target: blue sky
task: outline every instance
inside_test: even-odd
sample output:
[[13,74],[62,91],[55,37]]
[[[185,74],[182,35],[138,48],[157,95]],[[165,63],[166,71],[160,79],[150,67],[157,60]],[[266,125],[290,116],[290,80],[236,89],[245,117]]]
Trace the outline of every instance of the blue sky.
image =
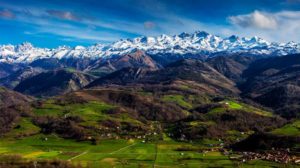
[[0,44],[17,44],[26,41],[30,42],[39,47],[56,47],[60,45],[71,45],[69,46],[82,45],[86,46],[96,43],[109,43],[123,38],[133,38],[139,36],[156,36],[162,34],[174,35],[183,32],[193,32],[199,30],[222,36],[228,36],[235,34],[241,36],[258,36],[270,41],[283,42],[293,41],[300,42],[300,0],[0,0]]

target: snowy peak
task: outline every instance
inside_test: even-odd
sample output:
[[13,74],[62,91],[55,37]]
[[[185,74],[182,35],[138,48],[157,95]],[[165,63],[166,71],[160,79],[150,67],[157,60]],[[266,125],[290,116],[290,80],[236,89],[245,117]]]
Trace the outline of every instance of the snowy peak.
[[23,42],[25,43],[22,43],[16,46],[16,51],[23,52],[21,51],[25,52],[24,51],[32,50],[34,48],[32,44],[28,42]]
[[193,33],[188,33],[184,32],[178,35],[170,36],[164,34],[156,37],[147,37],[145,36],[132,39],[120,40],[110,44],[105,45],[103,44],[96,44],[88,47],[80,46],[73,47],[63,46],[54,49],[38,48],[27,42],[15,46],[13,45],[0,45],[0,62],[8,62],[29,63],[35,60],[45,58],[52,58],[63,59],[72,58],[81,59],[86,58],[91,59],[108,58],[115,55],[121,55],[130,53],[135,50],[142,50],[149,54],[201,54],[205,54],[209,56],[221,53],[233,54],[236,53],[245,53],[253,55],[285,55],[289,54],[300,53],[300,44],[295,42],[283,43],[271,43],[258,37],[247,38],[243,37],[241,38],[235,35],[224,38],[210,34],[204,31],[197,31]]

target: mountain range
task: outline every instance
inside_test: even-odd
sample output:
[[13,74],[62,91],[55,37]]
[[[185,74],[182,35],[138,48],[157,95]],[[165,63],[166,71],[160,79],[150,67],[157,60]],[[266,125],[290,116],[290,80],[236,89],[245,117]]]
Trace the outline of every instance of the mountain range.
[[223,54],[237,54],[237,53],[250,55],[269,56],[275,56],[292,54],[300,52],[300,44],[294,42],[284,43],[267,42],[267,41],[258,37],[247,38],[243,37],[241,38],[234,35],[224,38],[201,31],[197,31],[191,34],[187,33],[183,33],[173,36],[163,35],[155,37],[140,37],[132,39],[119,40],[110,44],[96,44],[88,47],[78,46],[74,47],[62,46],[53,49],[43,48],[38,48],[27,42],[15,46],[13,45],[0,45],[0,62],[13,63],[30,63],[42,59],[56,58],[60,60],[65,59],[83,59],[96,60],[100,58],[103,59],[108,59],[116,55],[121,55],[130,53],[136,50],[142,50],[151,55],[180,55],[184,56],[195,55],[199,56],[200,55],[210,57]]

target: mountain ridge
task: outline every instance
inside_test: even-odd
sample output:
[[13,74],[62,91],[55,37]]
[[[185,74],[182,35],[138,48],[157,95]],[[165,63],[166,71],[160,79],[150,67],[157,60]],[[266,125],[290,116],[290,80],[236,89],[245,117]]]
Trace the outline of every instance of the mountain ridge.
[[30,63],[36,60],[48,58],[66,59],[70,58],[87,59],[91,59],[93,60],[101,58],[105,59],[115,55],[121,55],[130,53],[136,50],[142,50],[151,55],[162,54],[174,54],[178,55],[193,54],[206,55],[213,56],[223,54],[232,54],[243,53],[251,55],[256,55],[277,56],[300,53],[300,44],[295,42],[281,43],[269,42],[256,36],[251,38],[240,37],[233,35],[229,37],[223,38],[219,36],[213,35],[203,31],[197,31],[193,33],[182,33],[178,35],[169,36],[164,34],[156,37],[148,37],[144,36],[131,39],[124,39],[108,44],[96,44],[88,47],[78,46],[75,47],[61,46],[52,49],[46,48],[38,48],[27,42],[17,45],[0,45],[0,62],[17,63]]

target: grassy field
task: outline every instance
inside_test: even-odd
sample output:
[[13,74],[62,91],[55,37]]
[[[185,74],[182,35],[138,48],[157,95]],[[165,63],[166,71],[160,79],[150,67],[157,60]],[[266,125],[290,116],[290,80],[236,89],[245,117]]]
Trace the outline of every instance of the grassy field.
[[131,118],[126,114],[118,115],[119,116],[109,115],[108,116],[107,111],[112,109],[115,108],[114,106],[107,104],[103,102],[92,101],[82,104],[73,104],[67,105],[61,106],[63,105],[58,105],[50,99],[50,100],[46,101],[40,108],[35,108],[34,111],[35,115],[40,116],[44,116],[48,115],[58,117],[74,116],[78,116],[82,118],[84,122],[80,124],[87,126],[93,126],[97,125],[100,121],[111,120],[118,121],[122,122],[121,121],[133,123],[140,124],[140,122]]
[[226,156],[219,152],[215,151],[203,153],[199,151],[203,148],[203,144],[192,144],[174,141],[168,138],[164,141],[153,142],[145,143],[140,140],[101,140],[98,145],[93,145],[89,142],[78,142],[74,140],[69,140],[63,139],[53,134],[51,135],[40,135],[32,136],[16,140],[16,139],[7,138],[0,140],[0,155],[7,154],[20,154],[23,158],[32,160],[41,159],[59,159],[69,161],[75,164],[79,164],[85,167],[101,167],[105,168],[114,167],[126,167],[130,168],[139,167],[216,167],[238,167],[240,164],[243,167],[261,166],[265,167],[280,166],[279,164],[262,161],[252,162],[242,164],[239,162],[230,160],[228,155]]
[[17,126],[5,135],[8,137],[12,137],[17,138],[17,137],[26,136],[39,133],[41,129],[32,123],[30,118],[22,117],[19,122]]
[[300,120],[296,120],[298,121],[295,121],[280,128],[276,129],[271,132],[274,134],[280,135],[295,136],[300,136]]
[[75,115],[80,115],[88,117],[91,116],[99,115],[103,114],[104,111],[113,108],[113,106],[100,102],[93,102],[93,101],[83,104],[76,104],[64,105],[64,106],[56,104],[54,101],[50,99],[43,104],[41,108],[36,108],[34,111],[36,115],[42,115],[40,116],[47,115],[51,115],[55,116],[62,115],[66,115],[70,114]]
[[189,109],[192,108],[192,105],[188,102],[185,100],[184,96],[180,95],[166,95],[163,97],[163,101],[176,103],[177,104],[182,107]]
[[239,102],[231,100],[225,100],[225,101],[218,102],[224,106],[222,107],[217,107],[211,110],[209,113],[213,114],[214,113],[219,113],[223,112],[227,109],[232,110],[244,110],[242,111],[253,113],[264,116],[268,116],[270,117],[274,115],[271,112],[265,111],[255,107],[248,105],[244,103]]

